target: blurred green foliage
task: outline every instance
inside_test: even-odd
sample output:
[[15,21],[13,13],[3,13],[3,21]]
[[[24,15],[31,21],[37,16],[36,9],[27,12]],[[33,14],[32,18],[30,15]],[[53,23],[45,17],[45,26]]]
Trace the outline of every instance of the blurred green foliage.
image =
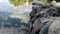
[[[27,0],[10,0],[8,1],[12,4],[14,4],[14,6],[24,5],[27,1]],[[38,0],[41,1],[43,3],[47,2],[51,2],[53,0]],[[33,0],[28,0],[29,3],[30,4],[32,4]],[[55,0],[58,2],[60,2],[60,0]]]
[[10,0],[8,1],[12,4],[14,4],[14,6],[24,5],[27,1],[28,0]]
[[33,0],[28,0],[29,4],[32,4]]
[[[49,0],[46,2],[50,2],[54,0]],[[55,0],[56,2],[60,2],[60,0]]]
[[[47,2],[49,0],[38,0],[41,1],[43,3]],[[32,4],[33,0],[28,0],[29,4]]]
[[49,0],[39,0],[44,3],[48,1]]

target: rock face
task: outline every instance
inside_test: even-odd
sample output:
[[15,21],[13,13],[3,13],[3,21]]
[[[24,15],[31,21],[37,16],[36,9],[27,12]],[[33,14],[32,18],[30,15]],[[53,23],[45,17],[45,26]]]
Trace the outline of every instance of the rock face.
[[[47,4],[43,3],[44,4],[40,3],[33,3],[32,10],[31,14],[30,12],[30,18],[31,16],[30,23],[33,25],[29,28],[32,28],[30,32],[30,34],[48,34],[48,31],[50,33],[50,31],[48,30],[51,24],[54,23],[54,20],[59,17],[60,17],[60,11],[59,13],[60,9],[58,6],[54,6],[54,4],[52,4],[52,6],[48,3],[49,4],[45,3]],[[57,3],[55,1],[51,2],[54,3],[54,2]],[[52,26],[52,28],[53,28],[53,27]],[[39,31],[39,32],[38,33],[38,31]],[[51,33],[52,34],[52,31]]]
[[60,17],[56,18],[56,19],[51,25],[49,28],[48,34],[60,34]]

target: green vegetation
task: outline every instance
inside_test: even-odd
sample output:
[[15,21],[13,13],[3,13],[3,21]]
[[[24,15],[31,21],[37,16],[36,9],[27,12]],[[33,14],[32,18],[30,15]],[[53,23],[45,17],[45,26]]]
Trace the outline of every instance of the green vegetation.
[[[24,5],[27,1],[27,0],[10,0],[8,1],[12,4],[14,4],[14,6]],[[28,0],[29,3],[30,4],[32,4],[33,0]],[[42,2],[47,2],[47,0],[38,0]]]
[[[12,4],[14,4],[14,6],[24,5],[27,1],[27,0],[10,0],[8,1]],[[53,0],[38,0],[41,1],[43,3],[47,2],[51,2]],[[29,3],[30,4],[32,4],[33,0],[28,0]],[[60,2],[60,0],[55,0],[58,2]]]
[[[60,0],[55,0],[56,2],[60,2]],[[49,2],[53,1],[51,0],[47,1]]]
[[[43,2],[47,2],[49,0],[38,0],[41,1],[43,4]],[[32,4],[33,0],[28,0],[29,4]]]
[[[50,2],[54,0],[52,0],[39,0],[42,2]],[[60,2],[60,0],[56,0],[54,1]]]
[[[41,1],[43,3],[47,2],[49,0],[38,0]],[[29,4],[32,4],[33,0],[28,0]]]
[[8,1],[12,4],[14,4],[14,6],[17,6],[25,4],[27,1],[28,0],[10,0]]
[[28,0],[29,4],[32,4],[33,0]]
[[49,0],[40,0],[40,1],[45,3],[46,2]]

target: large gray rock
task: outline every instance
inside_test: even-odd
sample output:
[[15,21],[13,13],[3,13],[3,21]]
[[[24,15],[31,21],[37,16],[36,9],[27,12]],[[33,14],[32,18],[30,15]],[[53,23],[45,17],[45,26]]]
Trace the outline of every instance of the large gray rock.
[[38,33],[41,34],[48,34],[48,31],[49,27],[51,24],[55,19],[54,17],[49,17],[51,18],[44,18],[42,21],[43,24],[44,22],[44,26],[42,27],[40,32]]
[[57,17],[55,21],[53,22],[49,28],[48,34],[60,34],[60,17]]
[[[43,3],[45,4],[34,2],[33,1],[32,12],[30,14],[31,19],[30,23],[31,23],[33,28],[31,32],[31,34],[37,34],[34,32],[38,32],[36,31],[41,30],[39,34],[43,34],[47,33],[45,34],[49,33],[44,31],[47,30],[48,31],[49,26],[50,26],[52,21],[54,20],[52,19],[54,18],[55,19],[54,17],[56,17],[60,16],[58,11],[56,7],[50,6],[50,4],[46,3],[47,4]],[[55,1],[53,1],[52,4],[53,5]],[[49,17],[53,17],[53,18],[52,18]],[[41,16],[41,17],[40,18],[40,16]],[[45,18],[46,18],[46,19],[45,20]],[[40,20],[41,19],[43,20]],[[31,27],[30,26],[30,28],[31,28]]]

